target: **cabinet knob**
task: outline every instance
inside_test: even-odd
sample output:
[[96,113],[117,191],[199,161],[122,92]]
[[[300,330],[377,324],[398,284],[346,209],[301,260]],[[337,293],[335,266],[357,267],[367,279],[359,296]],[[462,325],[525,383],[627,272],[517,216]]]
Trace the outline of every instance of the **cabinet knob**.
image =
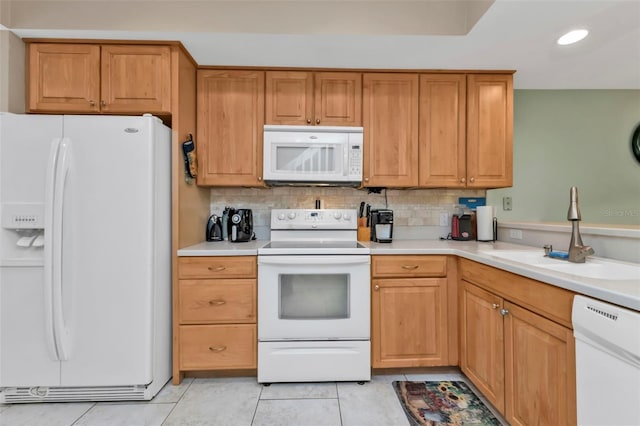
[[100,103],[101,106],[106,106],[106,102],[103,100],[101,100]]
[[212,267],[214,266],[210,266],[207,268],[210,272],[211,271],[217,272],[222,271],[226,269],[226,267],[222,266]]
[[499,304],[493,303],[492,305],[492,309],[497,309],[499,306]]
[[216,299],[215,300],[211,300],[208,302],[210,306],[220,306],[226,304],[226,300]]
[[475,182],[475,178],[474,177],[470,177],[469,181],[472,183]]
[[460,182],[463,183],[467,182],[466,181],[466,180],[463,176],[461,179],[460,177]]
[[509,312],[508,310],[503,308],[503,309],[500,310],[500,314],[503,316],[505,316],[510,313]]
[[380,286],[376,284],[374,287],[374,290],[378,291],[380,288]]
[[214,347],[210,346],[209,349],[210,351],[215,352],[217,353],[222,352],[227,349],[227,347],[222,345],[220,346],[216,346]]
[[262,177],[260,175],[258,178],[258,181],[262,181]]
[[95,106],[96,104],[94,100],[90,100],[88,101],[90,106]]
[[365,182],[369,182],[369,178],[367,177],[365,178],[364,179]]
[[306,120],[308,125],[309,124],[311,123],[311,119],[308,119]]
[[316,119],[316,124],[320,124],[320,119]]

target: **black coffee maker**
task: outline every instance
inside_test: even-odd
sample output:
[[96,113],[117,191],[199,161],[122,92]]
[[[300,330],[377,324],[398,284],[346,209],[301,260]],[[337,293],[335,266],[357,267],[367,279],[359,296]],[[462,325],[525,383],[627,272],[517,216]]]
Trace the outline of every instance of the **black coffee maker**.
[[253,228],[252,209],[230,209],[228,223],[228,234],[230,242],[246,242],[254,239]]
[[222,222],[220,217],[214,214],[209,217],[207,224],[206,233],[206,241],[223,241],[222,226]]
[[375,242],[389,243],[392,242],[393,228],[393,210],[385,209],[379,209],[377,210],[371,210],[371,240]]

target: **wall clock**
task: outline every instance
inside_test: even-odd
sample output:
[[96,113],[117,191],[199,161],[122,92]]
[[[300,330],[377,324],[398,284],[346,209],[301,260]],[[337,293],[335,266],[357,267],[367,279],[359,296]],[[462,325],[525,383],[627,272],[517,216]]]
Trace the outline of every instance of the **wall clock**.
[[640,163],[640,122],[636,127],[631,139],[631,145],[632,151],[636,160]]

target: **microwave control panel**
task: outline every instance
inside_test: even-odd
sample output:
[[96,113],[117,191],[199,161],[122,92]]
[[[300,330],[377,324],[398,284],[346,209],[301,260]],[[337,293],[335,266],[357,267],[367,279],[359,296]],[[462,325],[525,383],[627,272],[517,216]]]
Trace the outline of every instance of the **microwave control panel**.
[[363,161],[362,150],[362,144],[349,144],[349,162],[348,171],[349,175],[361,177],[362,175],[362,165]]

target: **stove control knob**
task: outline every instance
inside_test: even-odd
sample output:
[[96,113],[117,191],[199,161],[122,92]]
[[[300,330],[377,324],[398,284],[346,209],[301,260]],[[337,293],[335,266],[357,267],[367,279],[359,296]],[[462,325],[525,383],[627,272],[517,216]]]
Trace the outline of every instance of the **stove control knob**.
[[285,215],[282,213],[277,216],[278,220],[283,220],[285,219]]
[[288,214],[288,218],[292,220],[296,217],[296,213],[292,212],[291,212],[289,213]]
[[341,212],[335,212],[334,214],[334,218],[337,220],[339,220],[342,216]]

